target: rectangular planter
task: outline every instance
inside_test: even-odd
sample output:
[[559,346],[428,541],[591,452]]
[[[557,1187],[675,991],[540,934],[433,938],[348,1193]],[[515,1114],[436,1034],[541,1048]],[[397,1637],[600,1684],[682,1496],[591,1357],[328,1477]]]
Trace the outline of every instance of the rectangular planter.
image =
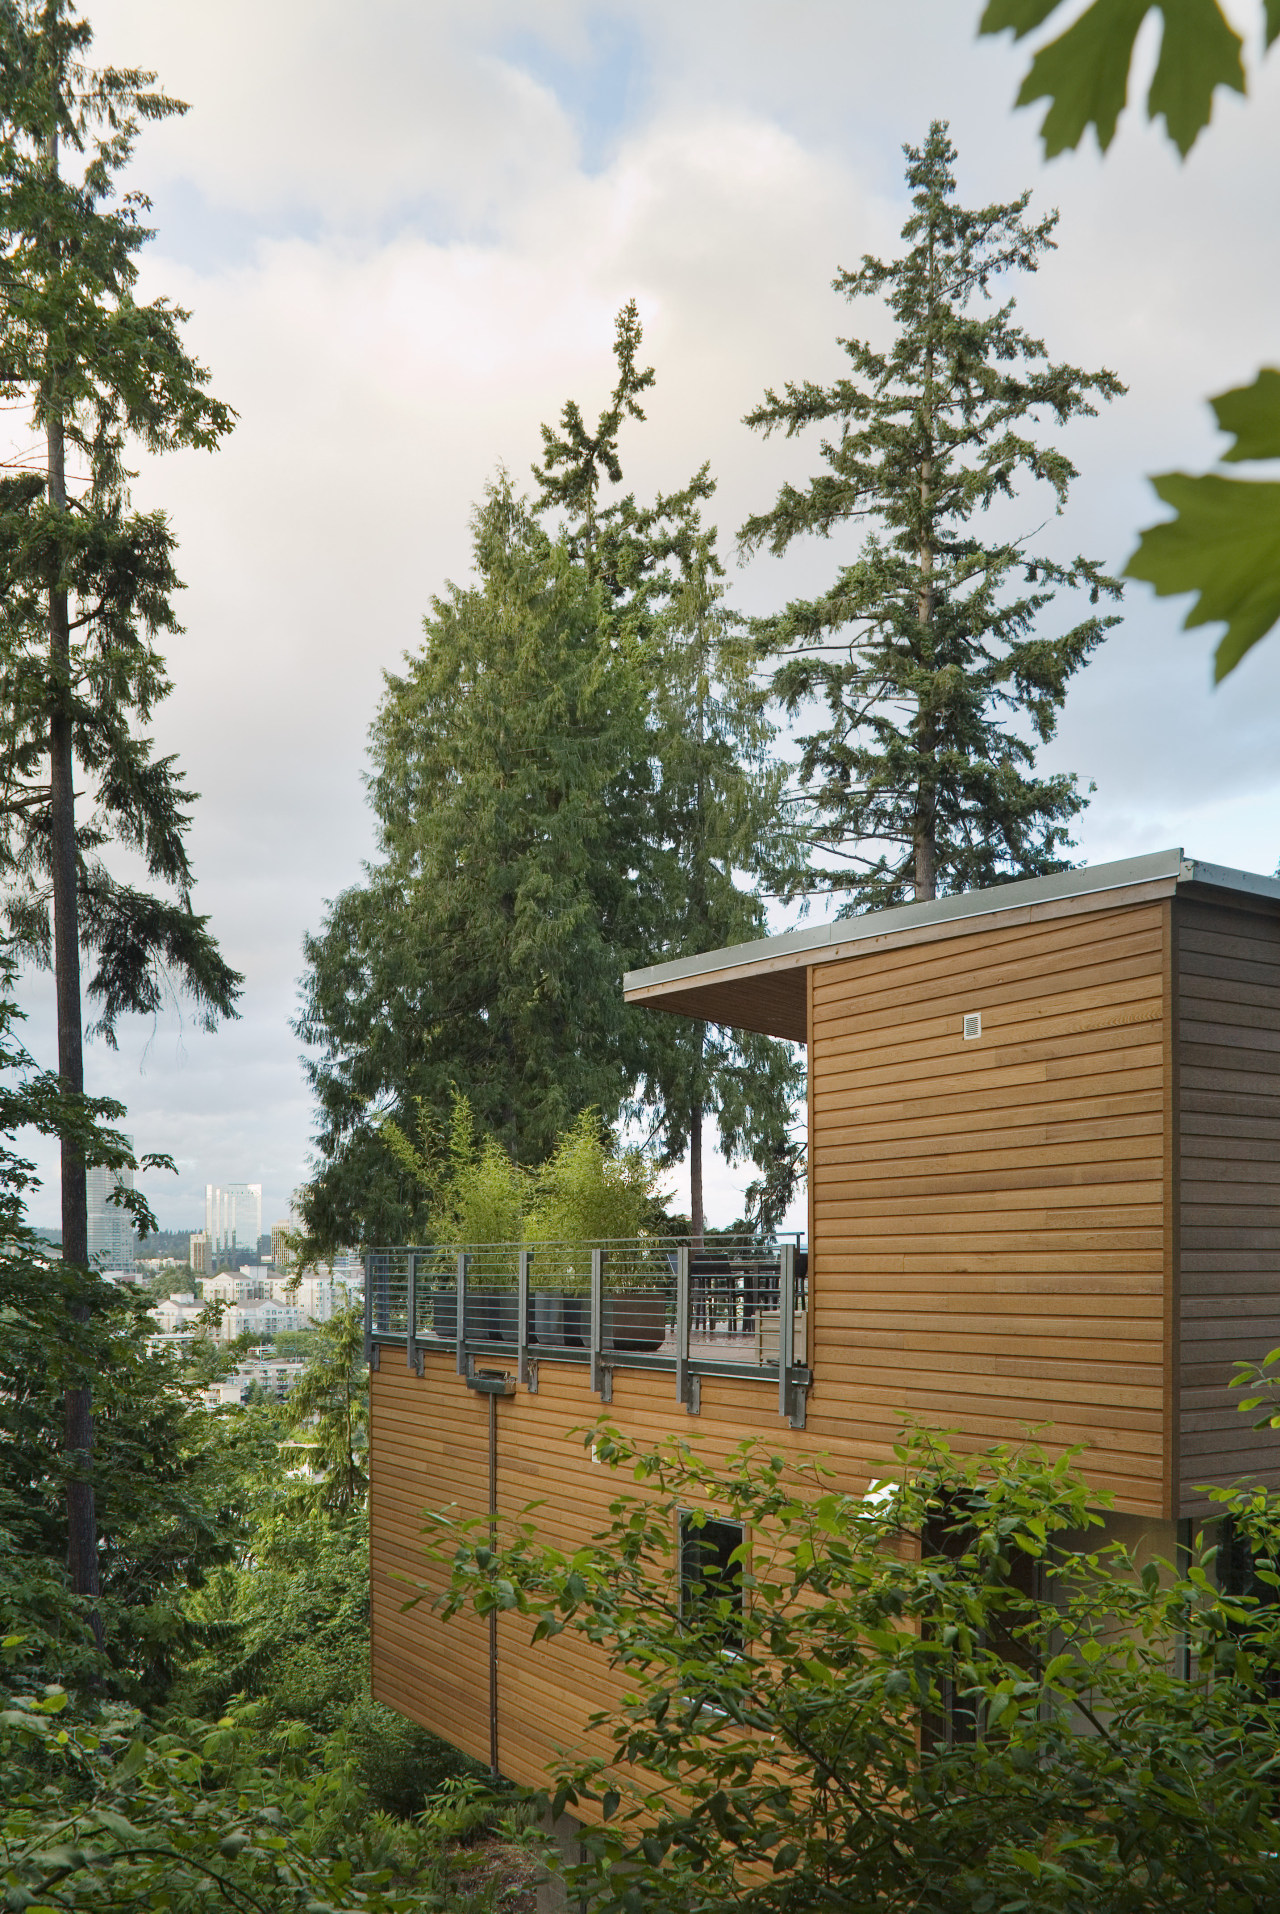
[[512,1345],[517,1343],[519,1318],[518,1297],[514,1290],[492,1290],[474,1289],[468,1291],[466,1302],[466,1330],[468,1338]]
[[653,1353],[661,1348],[667,1333],[668,1295],[666,1291],[637,1289],[604,1297],[602,1332],[604,1349],[635,1353]]

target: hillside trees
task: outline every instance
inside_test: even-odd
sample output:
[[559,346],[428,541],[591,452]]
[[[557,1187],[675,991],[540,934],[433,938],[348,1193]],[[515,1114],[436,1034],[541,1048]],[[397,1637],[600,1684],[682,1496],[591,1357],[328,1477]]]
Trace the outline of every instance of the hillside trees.
[[988,306],[991,284],[1016,271],[1033,271],[1053,239],[1056,214],[1029,225],[1026,200],[969,211],[955,201],[954,150],[943,124],[934,123],[922,148],[905,148],[914,211],[903,228],[906,253],[888,264],[869,256],[834,282],[847,298],[882,298],[893,317],[894,342],[882,352],[855,338],[842,341],[851,369],[826,388],[807,381],[768,391],[746,422],[767,434],[827,426],[822,469],[803,489],[785,483],[771,509],[749,519],[739,536],[744,550],[783,553],[800,536],[832,537],[853,520],[874,527],[827,591],[759,624],[762,648],[779,659],[772,684],[789,712],[819,707],[818,726],[802,739],[800,774],[811,844],[826,861],[816,875],[854,910],[877,908],[1059,869],[1072,819],[1086,802],[1071,775],[1035,776],[1035,742],[1051,738],[1070,679],[1116,620],[1096,613],[1052,636],[1042,635],[1042,618],[1059,588],[1084,588],[1095,604],[1120,590],[1090,559],[1056,562],[1009,536],[983,543],[971,528],[976,515],[1015,495],[1019,480],[1040,481],[1063,503],[1076,470],[1062,452],[1034,437],[1035,421],[1046,412],[1060,426],[1124,390],[1114,375],[1049,362],[1044,345],[1013,323],[1013,301]]
[[610,643],[598,585],[545,533],[504,477],[490,488],[473,521],[477,583],[434,599],[422,647],[391,677],[372,731],[370,789],[383,859],[333,905],[321,934],[306,940],[308,972],[298,1031],[320,1051],[307,1065],[321,1110],[321,1168],[306,1197],[306,1224],[320,1241],[404,1239],[425,1216],[423,1189],[384,1145],[377,1126],[388,1114],[412,1134],[418,1101],[444,1112],[456,1087],[469,1097],[479,1126],[522,1161],[539,1160],[579,1109],[592,1105],[616,1117],[634,1071],[617,955],[636,946],[637,766],[643,774],[643,680],[632,648]]
[[[625,420],[645,421],[639,397],[654,385],[654,369],[639,366],[642,327],[633,300],[618,314],[615,337],[616,385],[591,432],[576,401],[565,402],[557,426],[542,426],[543,460],[534,467],[540,513],[555,512],[567,547],[603,586],[610,623],[637,643],[645,671],[649,799],[639,817],[645,833],[635,852],[636,872],[649,893],[637,964],[688,956],[766,934],[765,893],[783,888],[794,872],[797,851],[787,825],[783,772],[769,753],[774,734],[737,621],[727,609],[715,531],[703,519],[716,487],[706,464],[681,489],[639,504],[633,491],[609,493],[624,482],[619,437]],[[768,1037],[642,1011],[635,1025],[640,1078],[628,1110],[656,1139],[664,1168],[689,1155],[692,1235],[700,1242],[704,1229],[703,1119],[714,1112],[721,1147],[728,1160],[753,1159],[762,1174],[755,1188],[756,1222],[774,1228],[792,1195],[800,1166],[788,1129],[803,1073],[790,1047]]]
[[[696,523],[655,633],[651,724],[657,776],[655,832],[662,916],[652,957],[667,961],[746,941],[769,933],[763,887],[780,888],[794,871],[794,852],[785,805],[785,771],[769,751],[775,732],[762,703],[743,633],[726,608],[713,533]],[[789,1044],[753,1032],[649,1013],[643,1075],[633,1110],[658,1138],[664,1165],[689,1155],[692,1236],[699,1243],[704,1232],[703,1139],[705,1117],[714,1113],[721,1149],[728,1160],[751,1159],[761,1174],[752,1191],[753,1223],[770,1230],[780,1223],[802,1169],[789,1132],[792,1113],[803,1088],[803,1067]]]
[[333,905],[321,933],[309,940],[299,1033],[316,1049],[308,1067],[321,1111],[320,1164],[304,1205],[316,1241],[403,1238],[430,1226],[422,1183],[409,1159],[386,1147],[388,1117],[403,1137],[440,1122],[456,1090],[465,1096],[479,1128],[519,1162],[540,1162],[579,1113],[594,1107],[609,1124],[625,1113],[648,1123],[667,1163],[692,1153],[695,1227],[701,1228],[701,1112],[715,1110],[728,1152],[755,1158],[777,1199],[777,1163],[794,1163],[786,1128],[798,1082],[791,1054],[767,1038],[722,1039],[622,1003],[624,969],[760,933],[766,920],[757,885],[788,855],[767,748],[772,733],[721,600],[720,567],[700,510],[714,489],[705,468],[683,489],[640,504],[622,485],[619,434],[654,379],[640,363],[641,326],[633,304],[616,321],[614,387],[592,430],[572,399],[544,433],[533,506],[503,476],[475,515],[476,584],[435,600],[422,647],[388,685],[371,737],[370,798],[378,819],[382,860]]
[[[92,954],[96,1030],[112,1042],[121,1015],[156,1011],[173,987],[187,991],[203,1019],[232,1014],[239,982],[191,905],[192,874],[184,842],[191,798],[173,758],[156,758],[142,728],[169,687],[156,635],[176,631],[172,534],[163,513],[130,509],[125,449],[130,438],[152,450],[214,446],[231,425],[231,413],[206,392],[206,373],[181,346],[182,312],[164,300],[136,302],[137,253],[147,239],[144,199],[115,189],[142,122],[184,110],[153,87],[154,75],[134,70],[91,71],[83,63],[92,30],[63,0],[12,0],[0,17],[0,388],[44,446],[43,468],[6,481],[0,499],[0,793],[0,865],[9,924],[24,951],[55,969],[60,1087],[72,1104],[83,1092],[81,961]],[[65,1444],[78,1463],[66,1478],[69,1557],[76,1590],[93,1596],[98,1560],[91,1463],[93,1436],[89,1373],[67,1377]],[[82,1320],[89,1308],[77,1273],[87,1262],[84,1139],[69,1125],[62,1137],[62,1273],[69,1310]],[[159,892],[115,880],[102,855],[112,840],[135,852]],[[93,792],[88,815],[75,813],[77,766]]]

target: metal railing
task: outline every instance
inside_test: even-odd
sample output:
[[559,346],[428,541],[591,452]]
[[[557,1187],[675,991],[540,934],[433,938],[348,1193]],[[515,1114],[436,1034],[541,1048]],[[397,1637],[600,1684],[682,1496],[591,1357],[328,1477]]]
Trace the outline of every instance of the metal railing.
[[721,1238],[696,1246],[688,1239],[655,1237],[593,1244],[477,1244],[458,1247],[408,1246],[370,1250],[366,1256],[366,1339],[371,1356],[385,1344],[404,1346],[409,1367],[421,1371],[427,1353],[453,1353],[459,1375],[487,1357],[514,1356],[520,1382],[536,1389],[539,1359],[589,1363],[593,1388],[609,1401],[615,1368],[672,1371],[678,1400],[696,1410],[703,1375],[749,1376],[777,1383],[779,1411],[794,1421],[802,1412],[809,1371],[808,1256],[799,1236],[769,1240]]

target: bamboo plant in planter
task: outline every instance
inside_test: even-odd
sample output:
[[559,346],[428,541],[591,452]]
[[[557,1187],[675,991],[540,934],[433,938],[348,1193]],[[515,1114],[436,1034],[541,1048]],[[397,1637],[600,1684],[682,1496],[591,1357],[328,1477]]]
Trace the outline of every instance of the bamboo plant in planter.
[[616,1150],[595,1113],[588,1109],[562,1136],[548,1161],[532,1174],[532,1197],[525,1221],[525,1242],[531,1246],[530,1283],[534,1296],[534,1326],[538,1341],[584,1344],[589,1334],[589,1286],[592,1249],[602,1246],[607,1254],[603,1333],[606,1347],[633,1350],[660,1348],[667,1329],[667,1289],[655,1282],[651,1254],[610,1255],[610,1244],[635,1244],[649,1235],[647,1227],[658,1195],[653,1163],[641,1149]]
[[456,1096],[446,1135],[433,1130],[426,1114],[419,1112],[419,1141],[415,1143],[389,1118],[382,1135],[398,1162],[426,1189],[430,1205],[432,1241],[439,1249],[439,1288],[419,1286],[421,1330],[451,1341],[456,1334],[455,1257],[460,1250],[468,1251],[468,1334],[512,1345],[517,1339],[517,1274],[520,1247],[529,1249],[530,1340],[548,1346],[585,1346],[589,1336],[592,1249],[622,1242],[633,1246],[631,1255],[607,1262],[604,1334],[606,1346],[631,1350],[660,1348],[667,1328],[667,1288],[654,1280],[661,1256],[641,1249],[658,1195],[654,1168],[643,1150],[617,1150],[594,1109],[584,1111],[562,1135],[547,1162],[530,1172],[512,1161],[493,1138],[477,1138],[469,1100]]
[[420,1107],[416,1144],[390,1118],[382,1125],[382,1136],[398,1162],[424,1187],[430,1203],[430,1238],[438,1253],[438,1287],[427,1272],[425,1291],[419,1278],[421,1330],[452,1342],[457,1334],[456,1257],[463,1250],[469,1251],[467,1332],[491,1341],[515,1343],[517,1332],[517,1269],[528,1176],[491,1137],[477,1138],[470,1100],[458,1094],[454,1101],[447,1132],[441,1137]]

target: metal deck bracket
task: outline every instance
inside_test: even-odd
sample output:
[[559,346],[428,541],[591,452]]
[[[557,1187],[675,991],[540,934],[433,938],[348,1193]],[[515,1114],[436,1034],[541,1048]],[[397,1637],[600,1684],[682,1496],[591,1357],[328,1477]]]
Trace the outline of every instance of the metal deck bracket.
[[458,1375],[465,1377],[468,1373],[466,1346],[466,1290],[467,1256],[465,1252],[459,1252],[457,1260],[456,1285],[456,1370]]
[[600,1364],[600,1381],[599,1392],[603,1403],[611,1403],[613,1399],[613,1366],[603,1361]]
[[377,1342],[373,1342],[371,1347],[370,1354],[370,1368],[375,1371],[380,1370],[381,1344]]
[[590,1300],[590,1380],[592,1390],[603,1395],[605,1370],[603,1359],[603,1251],[599,1248],[591,1250]]
[[527,1359],[526,1367],[525,1385],[529,1393],[534,1394],[538,1393],[539,1384],[538,1375],[538,1363],[536,1359]]
[[700,1375],[693,1373],[687,1379],[686,1387],[685,1406],[689,1415],[700,1415],[701,1407],[701,1387],[702,1379]]
[[779,1415],[790,1419],[793,1407],[793,1388],[792,1373],[794,1358],[795,1298],[796,1251],[793,1244],[780,1247],[779,1267],[779,1344],[778,1349]]
[[423,1372],[421,1355],[416,1342],[417,1318],[417,1255],[411,1251],[408,1256],[407,1285],[406,1367],[420,1376]]
[[691,1384],[698,1379],[691,1377],[689,1365],[690,1323],[690,1254],[688,1248],[683,1246],[677,1250],[676,1263],[675,1349],[676,1357],[676,1394],[679,1402],[689,1405]]
[[516,1351],[517,1363],[516,1374],[521,1384],[527,1384],[528,1358],[529,1270],[530,1257],[528,1250],[520,1250],[518,1257],[517,1300],[517,1342]]

